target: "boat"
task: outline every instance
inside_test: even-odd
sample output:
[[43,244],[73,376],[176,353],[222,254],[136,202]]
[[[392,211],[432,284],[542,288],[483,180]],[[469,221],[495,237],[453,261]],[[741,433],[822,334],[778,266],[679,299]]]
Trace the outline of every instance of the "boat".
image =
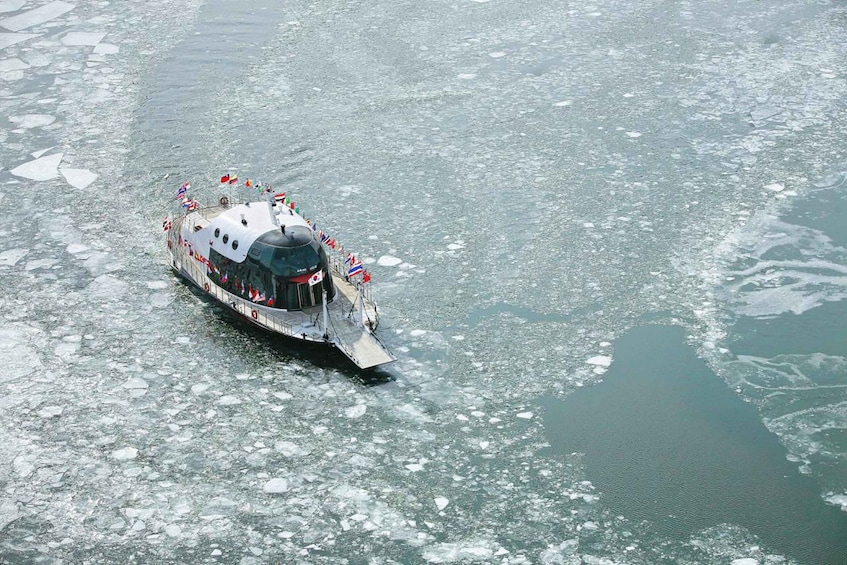
[[[292,339],[326,344],[339,350],[362,370],[396,361],[375,333],[379,324],[379,313],[371,292],[370,275],[356,256],[302,215],[289,196],[248,178],[244,186],[256,188],[260,195],[259,200],[236,202],[233,194],[223,194],[213,206],[203,206],[188,195],[190,181],[180,185],[176,195],[181,211],[172,218],[168,214],[163,223],[170,267],[181,277],[201,289],[204,294],[222,304],[247,321],[274,334]],[[221,176],[221,183],[231,189],[237,182],[237,174]]]

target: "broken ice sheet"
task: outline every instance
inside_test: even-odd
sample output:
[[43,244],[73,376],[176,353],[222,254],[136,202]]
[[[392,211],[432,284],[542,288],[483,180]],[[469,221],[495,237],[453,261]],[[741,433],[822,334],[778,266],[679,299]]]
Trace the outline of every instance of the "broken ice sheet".
[[106,33],[102,32],[93,33],[89,32],[69,32],[61,39],[61,43],[67,46],[95,46],[99,44],[101,40],[105,37]]
[[72,10],[75,6],[58,0],[45,5],[5,19],[0,21],[0,26],[14,32],[20,31],[24,29],[50,21]]
[[58,176],[57,168],[61,161],[63,154],[59,153],[38,158],[18,166],[10,171],[13,175],[33,180],[42,181],[52,179]]
[[69,184],[78,189],[83,189],[87,187],[97,179],[98,175],[86,169],[77,169],[63,168],[59,170]]

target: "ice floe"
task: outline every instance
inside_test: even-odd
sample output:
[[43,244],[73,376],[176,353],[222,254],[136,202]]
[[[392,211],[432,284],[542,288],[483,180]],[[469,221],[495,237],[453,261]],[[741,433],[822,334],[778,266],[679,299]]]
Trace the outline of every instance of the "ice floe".
[[85,169],[60,168],[59,171],[64,177],[69,184],[78,189],[85,189],[98,178],[97,174]]
[[11,58],[0,61],[0,73],[6,73],[14,71],[29,69],[32,66],[18,58]]
[[383,255],[377,260],[377,264],[381,266],[388,266],[386,267],[396,266],[402,263],[402,259],[389,255]]
[[16,11],[20,9],[25,5],[27,0],[0,0],[0,13],[11,12]]
[[44,114],[25,114],[27,115],[15,116],[10,116],[8,119],[19,127],[27,129],[46,126],[54,123],[56,119],[55,116]]
[[58,0],[17,15],[0,20],[0,26],[14,32],[20,31],[24,29],[48,22],[74,9],[74,5]]
[[44,181],[58,177],[58,168],[63,156],[62,152],[38,158],[18,166],[9,172],[13,175],[37,181]]
[[112,452],[112,457],[119,461],[125,461],[132,460],[136,458],[138,454],[138,449],[134,447],[125,447],[120,449],[119,449]]
[[16,33],[0,33],[0,49],[3,49],[12,45],[35,38],[40,36],[42,34]]
[[437,496],[439,497],[435,497],[434,501],[438,510],[442,510],[447,507],[449,503],[449,499],[445,497],[441,496]]
[[95,46],[99,44],[101,40],[105,37],[106,33],[90,32],[70,32],[61,38],[61,43],[67,46]]
[[285,478],[272,478],[263,485],[263,492],[271,494],[278,494],[287,492],[289,489],[289,481]]

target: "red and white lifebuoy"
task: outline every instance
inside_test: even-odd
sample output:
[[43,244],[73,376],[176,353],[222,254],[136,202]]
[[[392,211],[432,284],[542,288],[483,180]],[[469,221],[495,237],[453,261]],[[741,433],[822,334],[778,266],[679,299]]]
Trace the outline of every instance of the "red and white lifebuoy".
[[208,282],[206,282],[203,287],[205,292],[210,292],[210,286]]
[[256,309],[252,309],[251,312],[251,316],[254,320],[258,320],[258,312]]

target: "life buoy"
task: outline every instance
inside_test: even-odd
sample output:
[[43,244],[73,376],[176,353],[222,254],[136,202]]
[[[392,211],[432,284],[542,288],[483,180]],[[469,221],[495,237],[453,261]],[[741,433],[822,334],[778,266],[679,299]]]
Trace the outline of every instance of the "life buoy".
[[208,282],[204,283],[204,291],[208,293],[209,291],[210,293],[210,286]]
[[251,316],[254,320],[258,320],[258,312],[256,309],[252,309],[251,312]]

